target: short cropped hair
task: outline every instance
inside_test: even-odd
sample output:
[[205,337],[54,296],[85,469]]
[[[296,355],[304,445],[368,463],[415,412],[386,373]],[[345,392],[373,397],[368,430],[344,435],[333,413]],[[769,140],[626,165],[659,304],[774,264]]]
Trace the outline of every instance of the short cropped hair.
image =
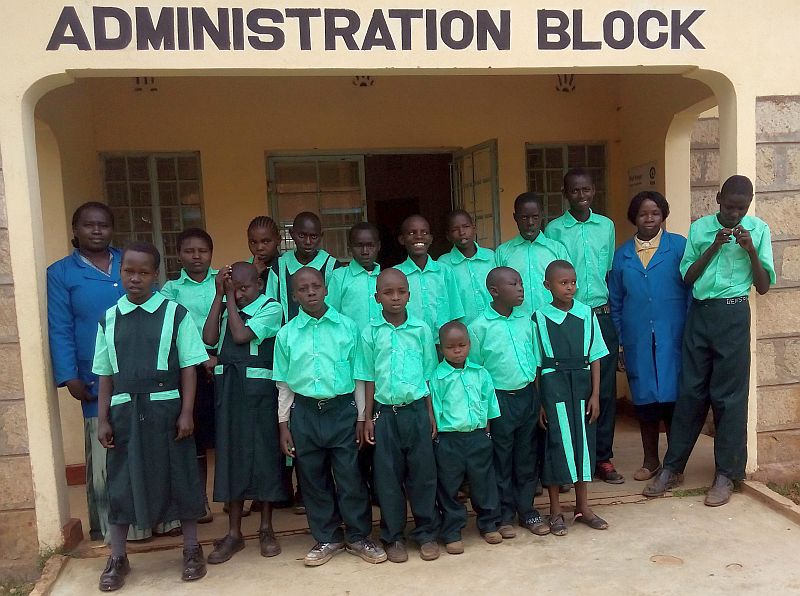
[[545,271],[545,279],[549,280],[556,271],[563,270],[574,270],[574,266],[568,261],[559,259],[551,262],[547,267]]
[[733,175],[726,180],[723,184],[720,193],[722,195],[730,195],[753,196],[754,192],[752,181],[748,177],[741,175]]
[[533,192],[526,192],[517,196],[514,202],[514,212],[517,213],[524,204],[531,203],[536,203],[542,212],[544,209],[544,201],[541,193]]
[[363,221],[355,224],[351,227],[348,233],[348,243],[352,244],[353,240],[353,236],[356,232],[363,231],[369,231],[378,242],[380,238],[380,234],[378,228],[373,224],[369,222]]
[[180,251],[184,242],[189,239],[194,238],[200,239],[206,243],[210,251],[213,251],[213,241],[210,235],[205,230],[198,228],[187,228],[178,235],[177,242],[177,249]]
[[586,168],[582,167],[576,167],[568,170],[564,176],[563,181],[563,186],[564,190],[566,190],[569,178],[586,177],[594,186],[594,178],[590,170]]
[[446,224],[449,228],[455,218],[461,216],[466,217],[474,226],[474,221],[472,215],[467,211],[463,209],[454,209],[449,212],[446,217]]
[[651,200],[656,204],[661,212],[663,220],[667,220],[670,210],[668,202],[662,194],[656,191],[641,191],[632,198],[627,213],[627,218],[632,224],[636,225],[636,218],[643,202],[646,200]]
[[137,252],[152,255],[155,270],[159,269],[161,262],[161,256],[157,248],[152,243],[144,241],[132,241],[125,246],[123,250],[121,260],[124,261],[125,257],[128,252]]
[[462,332],[468,336],[467,328],[462,322],[456,321],[450,321],[442,326],[439,331],[439,336],[440,342],[447,333],[452,330],[458,330]]

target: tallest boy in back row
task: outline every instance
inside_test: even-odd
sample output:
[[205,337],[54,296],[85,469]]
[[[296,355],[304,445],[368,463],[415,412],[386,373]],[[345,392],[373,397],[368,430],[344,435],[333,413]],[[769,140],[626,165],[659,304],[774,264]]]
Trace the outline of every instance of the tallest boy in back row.
[[613,221],[590,210],[596,191],[591,172],[580,167],[568,171],[564,178],[563,193],[570,206],[568,211],[548,224],[545,233],[547,237],[561,242],[566,248],[577,275],[577,292],[574,298],[589,306],[597,317],[605,344],[610,354],[600,359],[600,414],[597,421],[596,440],[596,477],[611,484],[619,484],[625,481],[612,464],[614,430],[616,407],[616,375],[619,345],[608,302],[607,274],[611,270],[615,248],[615,231]]

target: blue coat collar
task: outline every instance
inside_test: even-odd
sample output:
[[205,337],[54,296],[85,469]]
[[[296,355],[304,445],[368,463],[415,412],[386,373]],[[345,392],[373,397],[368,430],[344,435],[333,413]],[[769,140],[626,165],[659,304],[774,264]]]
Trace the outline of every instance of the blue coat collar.
[[[666,231],[664,231],[658,248],[652,257],[648,265],[647,270],[651,270],[659,264],[664,261],[667,256],[674,250],[672,237],[673,235]],[[632,260],[634,267],[642,272],[646,271],[636,253],[635,243],[632,237],[626,242],[619,249],[623,258]]]

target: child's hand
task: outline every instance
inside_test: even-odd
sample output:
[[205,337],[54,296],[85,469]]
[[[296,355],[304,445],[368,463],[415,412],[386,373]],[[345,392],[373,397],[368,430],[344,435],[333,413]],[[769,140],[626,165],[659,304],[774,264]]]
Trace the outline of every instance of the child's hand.
[[591,424],[597,421],[600,413],[599,399],[599,395],[592,395],[589,400],[587,407],[586,414],[589,418],[589,423]]
[[375,438],[374,434],[375,430],[375,423],[373,419],[369,418],[364,422],[362,431],[363,433],[363,438],[366,443],[370,445],[375,445]]
[[431,436],[432,440],[436,438],[438,434],[438,431],[435,419],[432,413],[429,413],[429,417],[431,428]]
[[98,423],[98,440],[104,448],[111,449],[115,447],[114,442],[113,429],[108,421],[103,421]]
[[176,442],[192,435],[194,430],[194,425],[193,418],[191,413],[182,413],[177,420],[176,427],[177,431]]
[[282,452],[287,456],[291,458],[296,458],[296,452],[291,433],[286,423],[280,423],[280,443]]
[[203,365],[204,370],[209,379],[209,380],[213,380],[214,376],[214,369],[218,363],[218,358],[213,355],[209,355],[209,359],[204,362]]
[[267,268],[267,264],[263,256],[259,256],[255,255],[253,259],[253,264],[256,269],[258,274],[261,275]]
[[356,420],[356,445],[358,445],[358,450],[361,451],[361,449],[364,445],[364,420]]
[[747,252],[752,254],[755,250],[750,232],[738,224],[733,230],[733,234],[737,243]]
[[231,269],[230,266],[223,266],[219,271],[215,279],[215,288],[217,295],[221,295],[225,293],[225,283],[226,277],[229,278]]
[[547,424],[548,424],[546,413],[543,407],[540,407],[540,410],[538,420],[540,428],[545,429],[547,428]]
[[624,354],[622,347],[620,347],[618,360],[617,367],[617,371],[620,372],[626,372],[626,370]]
[[718,231],[713,243],[718,248],[724,245],[729,242],[731,235],[735,232],[731,229],[727,228],[723,228]]

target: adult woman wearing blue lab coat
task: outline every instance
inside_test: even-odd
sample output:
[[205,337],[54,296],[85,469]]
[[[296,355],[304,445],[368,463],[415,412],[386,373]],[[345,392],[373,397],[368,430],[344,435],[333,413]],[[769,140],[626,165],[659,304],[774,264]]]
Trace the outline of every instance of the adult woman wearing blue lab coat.
[[637,228],[637,234],[617,249],[609,277],[609,286],[611,314],[619,335],[622,352],[621,362],[627,374],[635,411],[639,421],[644,454],[642,467],[633,474],[636,480],[643,481],[652,478],[661,468],[658,450],[660,424],[664,422],[668,435],[678,389],[681,360],[681,348],[687,310],[691,295],[690,289],[684,283],[678,268],[687,242],[683,236],[664,231],[662,227],[669,214],[669,205],[662,194],[645,190],[632,198],[628,211],[628,218]]

